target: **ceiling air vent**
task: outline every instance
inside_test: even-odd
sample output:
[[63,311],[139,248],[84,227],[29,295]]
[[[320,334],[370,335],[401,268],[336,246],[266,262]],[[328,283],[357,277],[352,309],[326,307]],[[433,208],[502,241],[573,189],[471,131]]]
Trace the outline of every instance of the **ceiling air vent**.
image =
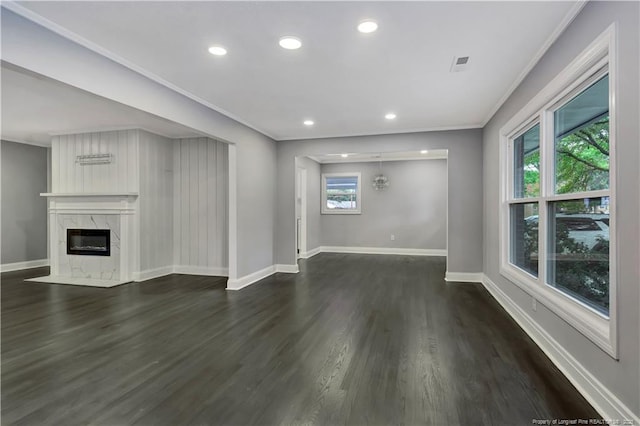
[[468,68],[469,62],[469,56],[454,56],[451,68],[451,72],[459,72],[464,71]]

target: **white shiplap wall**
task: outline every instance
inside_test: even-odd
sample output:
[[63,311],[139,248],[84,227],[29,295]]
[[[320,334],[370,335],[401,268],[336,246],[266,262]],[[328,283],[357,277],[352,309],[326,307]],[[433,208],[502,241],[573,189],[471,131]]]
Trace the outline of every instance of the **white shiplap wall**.
[[[95,192],[99,193],[116,192],[124,193],[139,192],[139,181],[138,130],[122,130],[118,131],[99,132],[53,136],[52,141],[52,186],[51,191],[57,193],[84,193]],[[76,163],[77,155],[102,154],[113,154],[113,160],[110,164],[82,165]]]
[[173,151],[175,142],[170,139],[141,130],[139,130],[139,154],[140,162],[139,172],[140,184],[139,207],[140,251],[140,270],[144,273],[154,274],[151,271],[172,267],[173,263],[173,210],[174,206],[173,197]]
[[174,141],[173,169],[174,173],[174,227],[174,261],[180,271],[196,273],[224,274],[228,265],[227,195],[228,181],[227,148],[226,144],[207,138],[193,138]]

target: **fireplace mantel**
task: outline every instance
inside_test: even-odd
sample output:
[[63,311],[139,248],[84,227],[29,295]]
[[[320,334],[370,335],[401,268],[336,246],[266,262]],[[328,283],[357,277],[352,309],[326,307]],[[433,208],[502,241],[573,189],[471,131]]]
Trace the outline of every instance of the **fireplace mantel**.
[[67,198],[72,197],[107,197],[122,198],[124,197],[129,198],[129,197],[133,198],[138,197],[138,193],[94,193],[88,192],[90,193],[40,193],[40,196],[51,198],[59,197],[63,197]]
[[[39,194],[47,199],[49,218],[50,275],[32,280],[54,283],[109,287],[132,281],[139,270],[138,246],[139,242],[138,193],[130,192],[94,192],[74,193],[52,192]],[[83,256],[67,252],[67,232],[69,228],[78,229],[110,229],[110,256]]]

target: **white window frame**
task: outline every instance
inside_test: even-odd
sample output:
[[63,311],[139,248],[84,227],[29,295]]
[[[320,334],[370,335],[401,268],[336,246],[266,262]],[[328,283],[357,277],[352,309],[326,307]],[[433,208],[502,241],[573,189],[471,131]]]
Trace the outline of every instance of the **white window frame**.
[[[339,173],[323,173],[321,181],[322,186],[321,191],[321,214],[361,214],[362,201],[361,192],[362,181],[360,172],[341,172]],[[328,177],[357,177],[356,200],[356,208],[352,209],[331,209],[327,208],[327,202],[326,179]]]
[[[616,196],[616,157],[615,150],[617,122],[616,113],[617,73],[616,27],[615,22],[607,29],[521,110],[500,129],[500,177],[501,191],[499,215],[500,219],[500,273],[564,320],[614,358],[618,357],[617,332],[617,308],[616,273],[617,269]],[[546,206],[549,201],[610,196],[610,251],[609,266],[610,274],[609,293],[610,301],[608,317],[589,306],[546,283],[547,277],[548,213]],[[555,194],[555,184],[552,171],[545,169],[555,164],[554,155],[553,112],[604,74],[609,74],[609,160],[610,164],[609,179],[609,190],[564,194]],[[538,225],[538,248],[539,268],[537,277],[512,264],[510,258],[511,243],[510,216],[509,207],[517,203],[538,203],[539,218]],[[538,123],[540,124],[540,197],[513,198],[513,140]],[[608,68],[605,73],[600,72],[604,68]]]

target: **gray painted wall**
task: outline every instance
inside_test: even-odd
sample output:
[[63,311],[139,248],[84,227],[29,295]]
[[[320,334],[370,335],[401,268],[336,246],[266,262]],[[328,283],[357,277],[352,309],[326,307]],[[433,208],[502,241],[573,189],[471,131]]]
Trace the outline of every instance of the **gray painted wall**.
[[321,184],[321,172],[320,164],[313,160],[307,157],[297,157],[298,166],[306,169],[307,173],[307,245],[306,250],[310,251],[321,246],[321,226],[320,222],[321,218],[320,210]]
[[[422,160],[420,161],[395,161],[382,163],[382,170],[389,179],[390,186],[382,191],[376,191],[371,184],[373,177],[379,173],[379,163],[366,163],[362,162],[350,163],[325,164],[321,166],[321,173],[348,172],[361,172],[361,215],[321,214],[321,245],[328,246],[435,249],[446,249],[446,230],[447,168],[446,160]],[[395,235],[395,240],[390,239],[391,234]]]
[[47,148],[15,143],[2,140],[0,144],[1,170],[0,174],[1,186],[1,264],[47,259],[47,208],[46,199],[38,194],[47,192]]
[[[484,194],[484,272],[491,280],[554,338],[561,345],[635,413],[640,415],[640,335],[638,268],[640,231],[638,210],[640,180],[638,170],[640,130],[639,123],[640,112],[638,103],[639,85],[639,30],[640,2],[589,2],[571,24],[487,125],[483,130]],[[616,162],[618,168],[616,194],[618,233],[618,311],[619,361],[615,360],[541,304],[533,312],[531,297],[517,286],[501,276],[499,272],[499,227],[497,211],[500,203],[499,159],[499,129],[609,26],[613,21],[618,23],[619,76],[617,97],[618,117]]]
[[290,141],[281,141],[277,143],[278,155],[277,161],[278,171],[277,185],[278,191],[277,205],[276,264],[295,264],[295,157],[344,152],[390,152],[426,149],[448,149],[449,217],[448,227],[449,233],[448,272],[459,272],[478,273],[482,271],[482,133],[479,129],[469,130],[447,131],[321,139]]
[[[274,264],[275,241],[274,237],[276,200],[276,143],[259,140],[246,139],[237,144],[237,259],[238,277],[242,277],[270,266]],[[291,175],[293,184],[295,175]],[[291,205],[293,215],[294,204]],[[294,260],[289,264],[295,264]]]

